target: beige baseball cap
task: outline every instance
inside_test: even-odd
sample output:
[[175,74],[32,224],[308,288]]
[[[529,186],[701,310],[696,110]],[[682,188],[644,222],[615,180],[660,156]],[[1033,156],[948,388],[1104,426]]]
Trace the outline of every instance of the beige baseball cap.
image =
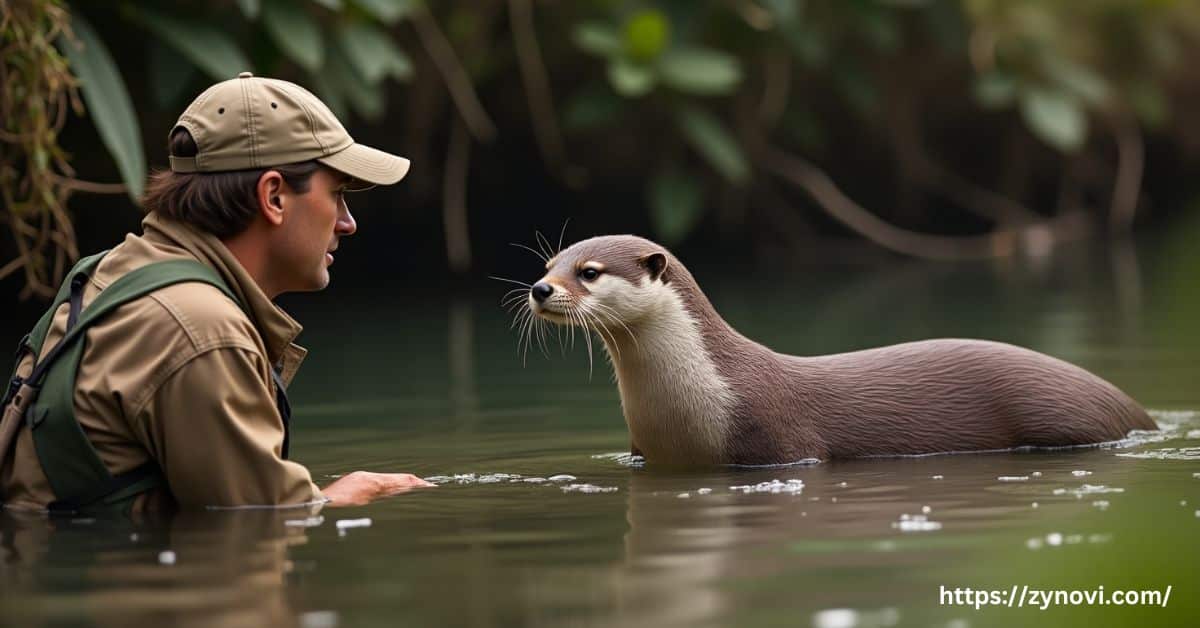
[[255,169],[313,160],[365,182],[380,185],[394,184],[404,177],[409,168],[409,160],[355,142],[327,106],[309,91],[291,82],[254,76],[249,72],[243,72],[236,78],[217,83],[200,94],[181,115],[171,133],[181,126],[190,133],[198,148],[198,154],[193,157],[169,157],[171,170],[180,173],[209,172]]

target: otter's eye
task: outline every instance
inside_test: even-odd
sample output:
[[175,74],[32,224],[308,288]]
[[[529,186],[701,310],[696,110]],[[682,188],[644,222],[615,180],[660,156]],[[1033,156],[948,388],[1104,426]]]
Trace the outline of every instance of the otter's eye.
[[586,268],[579,272],[579,277],[586,281],[593,281],[600,275],[600,271],[594,268]]

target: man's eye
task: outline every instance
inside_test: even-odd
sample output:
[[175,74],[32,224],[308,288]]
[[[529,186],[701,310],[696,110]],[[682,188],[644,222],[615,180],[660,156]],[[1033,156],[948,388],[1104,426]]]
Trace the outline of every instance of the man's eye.
[[580,271],[579,275],[583,280],[590,281],[595,280],[599,276],[600,272],[593,268],[587,268]]

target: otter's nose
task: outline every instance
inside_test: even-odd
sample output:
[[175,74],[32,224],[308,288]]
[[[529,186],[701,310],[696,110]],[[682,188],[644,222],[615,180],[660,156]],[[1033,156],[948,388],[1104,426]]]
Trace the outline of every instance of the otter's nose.
[[531,287],[531,293],[533,297],[538,303],[542,303],[553,294],[554,290],[553,286],[546,282],[539,282]]

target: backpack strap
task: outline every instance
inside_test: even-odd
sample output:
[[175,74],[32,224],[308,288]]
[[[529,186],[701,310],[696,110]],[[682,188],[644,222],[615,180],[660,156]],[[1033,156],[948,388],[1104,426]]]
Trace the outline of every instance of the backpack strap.
[[[35,362],[40,354],[54,316],[60,306],[70,298],[73,279],[79,276],[90,277],[102,258],[107,254],[108,250],[80,259],[67,274],[68,281],[64,281],[51,305],[38,321],[32,331],[24,336],[18,345],[14,361],[14,368],[9,380],[9,384],[0,403],[0,407],[7,406],[24,381],[17,376],[17,369],[25,354],[33,354]],[[4,452],[0,450],[0,460],[2,460]]]
[[195,260],[173,260],[149,264],[127,273],[100,292],[78,316],[78,322],[69,329],[59,343],[37,363],[25,383],[37,396],[24,414],[25,423],[31,430],[38,459],[57,500],[48,507],[53,512],[75,512],[107,505],[118,505],[135,495],[165,483],[161,470],[152,462],[127,473],[113,476],[106,468],[75,417],[74,404],[76,377],[86,344],[86,332],[96,322],[122,305],[164,287],[183,282],[202,282],[216,287],[233,300],[238,300],[214,269]]

